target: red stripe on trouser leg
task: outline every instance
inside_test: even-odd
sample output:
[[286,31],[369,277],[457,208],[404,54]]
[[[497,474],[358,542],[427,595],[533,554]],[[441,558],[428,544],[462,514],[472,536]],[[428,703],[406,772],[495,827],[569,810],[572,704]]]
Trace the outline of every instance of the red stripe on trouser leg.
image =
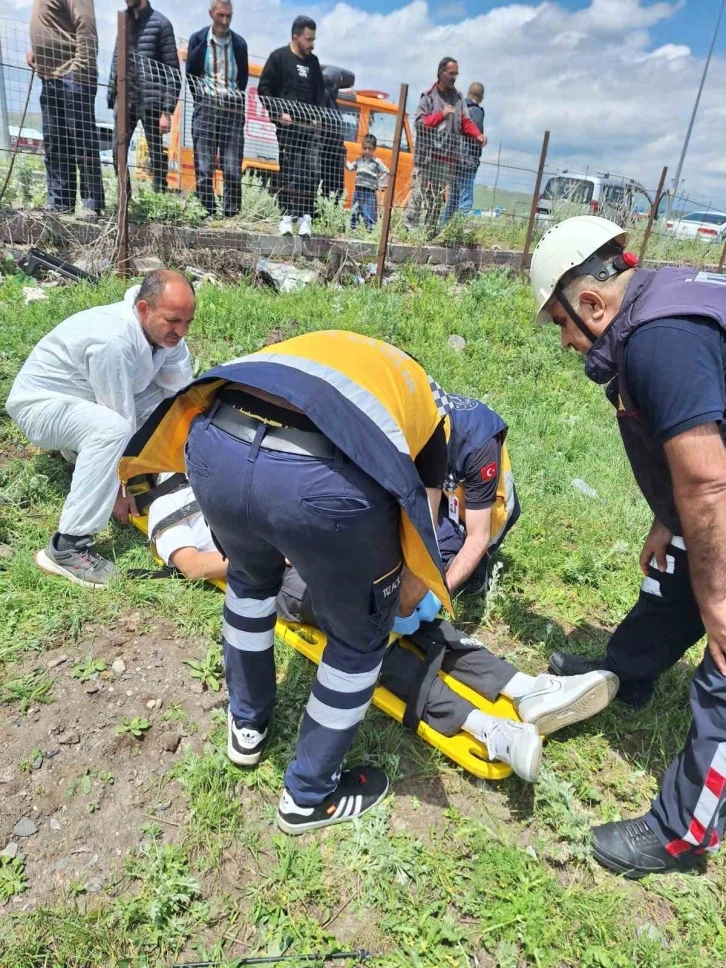
[[706,828],[698,819],[694,817],[691,822],[688,832],[695,845],[701,845],[706,833]]
[[714,829],[711,834],[711,835],[707,849],[710,850],[714,850],[718,847],[719,843],[719,838],[717,833]]
[[712,768],[709,769],[705,779],[705,785],[716,797],[720,798],[726,784],[726,777],[716,771]]
[[672,856],[676,857],[685,852],[692,849],[692,845],[679,838],[672,841],[666,845],[666,849]]

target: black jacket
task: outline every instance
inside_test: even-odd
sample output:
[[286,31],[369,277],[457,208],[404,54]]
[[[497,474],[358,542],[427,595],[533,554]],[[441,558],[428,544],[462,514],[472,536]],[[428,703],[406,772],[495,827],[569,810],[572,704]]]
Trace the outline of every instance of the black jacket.
[[[286,111],[295,119],[306,121],[311,119],[301,111],[295,111],[294,103],[297,99],[297,76],[294,62],[290,56],[289,45],[275,50],[270,54],[261,74],[258,86],[258,94],[267,110],[271,120],[276,121],[280,114]],[[320,65],[317,57],[312,53],[306,60],[311,72],[310,76],[313,105],[322,108],[327,106],[328,98]],[[291,102],[283,106],[278,100]]]
[[[205,64],[209,27],[205,27],[193,34],[189,39],[186,63],[186,72],[189,77],[205,78]],[[233,52],[237,68],[236,90],[242,93],[246,90],[249,75],[248,60],[248,49],[247,44],[243,37],[233,31],[230,31]],[[191,87],[193,96],[197,97],[198,87],[194,83]]]
[[[139,106],[137,98],[141,99],[143,106],[157,108],[166,113],[172,113],[176,107],[181,85],[181,73],[173,27],[167,18],[148,4],[137,19],[127,10],[129,59],[128,76],[129,99]],[[114,50],[108,89],[108,107],[114,107],[117,94],[117,44]],[[149,65],[148,60],[159,63]]]

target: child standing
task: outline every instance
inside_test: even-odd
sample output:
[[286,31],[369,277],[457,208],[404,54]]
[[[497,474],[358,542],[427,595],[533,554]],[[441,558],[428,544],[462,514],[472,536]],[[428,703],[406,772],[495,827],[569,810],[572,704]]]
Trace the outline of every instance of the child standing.
[[362,139],[361,148],[361,156],[354,162],[347,162],[346,166],[348,170],[356,172],[355,189],[352,201],[352,212],[351,227],[355,229],[361,217],[369,231],[377,222],[377,190],[385,186],[389,172],[387,166],[379,159],[374,156],[377,145],[377,139],[373,134],[368,134]]

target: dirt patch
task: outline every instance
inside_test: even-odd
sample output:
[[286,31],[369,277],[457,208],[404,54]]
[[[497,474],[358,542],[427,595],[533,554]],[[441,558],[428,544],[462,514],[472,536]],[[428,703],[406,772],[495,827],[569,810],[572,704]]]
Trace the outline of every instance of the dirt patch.
[[[0,846],[25,856],[29,890],[8,903],[5,910],[28,910],[58,894],[83,890],[90,895],[110,888],[121,872],[124,857],[141,841],[143,824],[157,821],[173,839],[179,834],[185,811],[185,801],[167,774],[189,746],[200,751],[212,727],[211,710],[224,701],[224,694],[205,693],[189,676],[182,659],[197,656],[201,648],[194,639],[183,639],[171,622],[159,621],[151,625],[138,614],[122,616],[113,626],[88,630],[83,641],[54,650],[14,668],[18,674],[41,668],[54,680],[51,704],[31,706],[23,715],[17,704],[5,707],[0,725],[0,792],[4,805],[0,822]],[[89,657],[105,660],[107,670],[92,673],[85,682],[73,676],[73,666]],[[151,723],[141,740],[115,730],[136,716]]]
[[0,443],[0,466],[9,463],[14,460],[32,461],[41,451],[29,444],[15,441],[5,438]]

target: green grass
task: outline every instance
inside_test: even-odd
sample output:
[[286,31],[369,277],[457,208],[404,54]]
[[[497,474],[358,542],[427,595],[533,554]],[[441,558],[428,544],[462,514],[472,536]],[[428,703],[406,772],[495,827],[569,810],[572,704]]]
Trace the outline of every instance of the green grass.
[[[183,794],[186,812],[180,829],[148,823],[138,831],[139,848],[101,898],[88,898],[80,885],[48,910],[6,916],[0,924],[0,968],[100,968],[107,965],[160,966],[199,956],[230,959],[241,953],[305,952],[365,946],[376,953],[375,966],[428,968],[481,966],[576,968],[692,968],[726,964],[725,863],[717,858],[702,876],[673,876],[630,885],[603,872],[589,856],[590,824],[643,812],[688,729],[688,670],[680,667],[665,676],[650,707],[637,715],[614,706],[592,722],[562,732],[547,743],[542,781],[533,789],[513,778],[497,786],[478,785],[378,711],[369,713],[350,753],[388,769],[396,792],[368,819],[297,840],[284,838],[273,825],[275,807],[314,667],[278,643],[279,694],[269,750],[257,771],[235,770],[224,756],[223,715],[199,751],[182,754],[171,778]],[[532,327],[532,300],[524,283],[501,272],[482,276],[467,285],[406,269],[386,290],[310,288],[284,297],[245,286],[202,289],[190,344],[198,369],[256,348],[273,327],[299,332],[324,327],[349,328],[384,338],[412,352],[447,389],[483,398],[504,416],[524,515],[504,545],[498,599],[488,608],[465,602],[457,621],[491,639],[494,649],[529,671],[541,670],[556,647],[597,655],[638,592],[637,554],[650,520],[624,459],[612,412],[600,389],[585,380],[580,359],[561,354],[557,331]],[[111,593],[96,596],[40,574],[30,559],[56,523],[69,475],[61,461],[30,450],[8,420],[0,421],[0,539],[13,553],[0,561],[0,716],[20,718],[25,708],[55,698],[43,653],[132,608],[149,624],[163,616],[196,641],[190,658],[203,675],[215,675],[221,606],[220,595],[195,584],[122,580]],[[46,301],[23,306],[18,277],[0,285],[0,392],[3,400],[15,373],[37,338],[73,311],[121,297],[119,281],[53,290]],[[112,525],[101,537],[101,549],[115,556],[122,569],[151,565],[140,536]],[[4,891],[25,889],[25,879],[40,876],[37,863],[24,873],[7,868]],[[571,486],[574,478],[584,479],[599,495],[590,499]],[[178,706],[168,708],[163,719],[184,724],[189,718]],[[461,355],[446,344],[451,332],[468,341]]]

